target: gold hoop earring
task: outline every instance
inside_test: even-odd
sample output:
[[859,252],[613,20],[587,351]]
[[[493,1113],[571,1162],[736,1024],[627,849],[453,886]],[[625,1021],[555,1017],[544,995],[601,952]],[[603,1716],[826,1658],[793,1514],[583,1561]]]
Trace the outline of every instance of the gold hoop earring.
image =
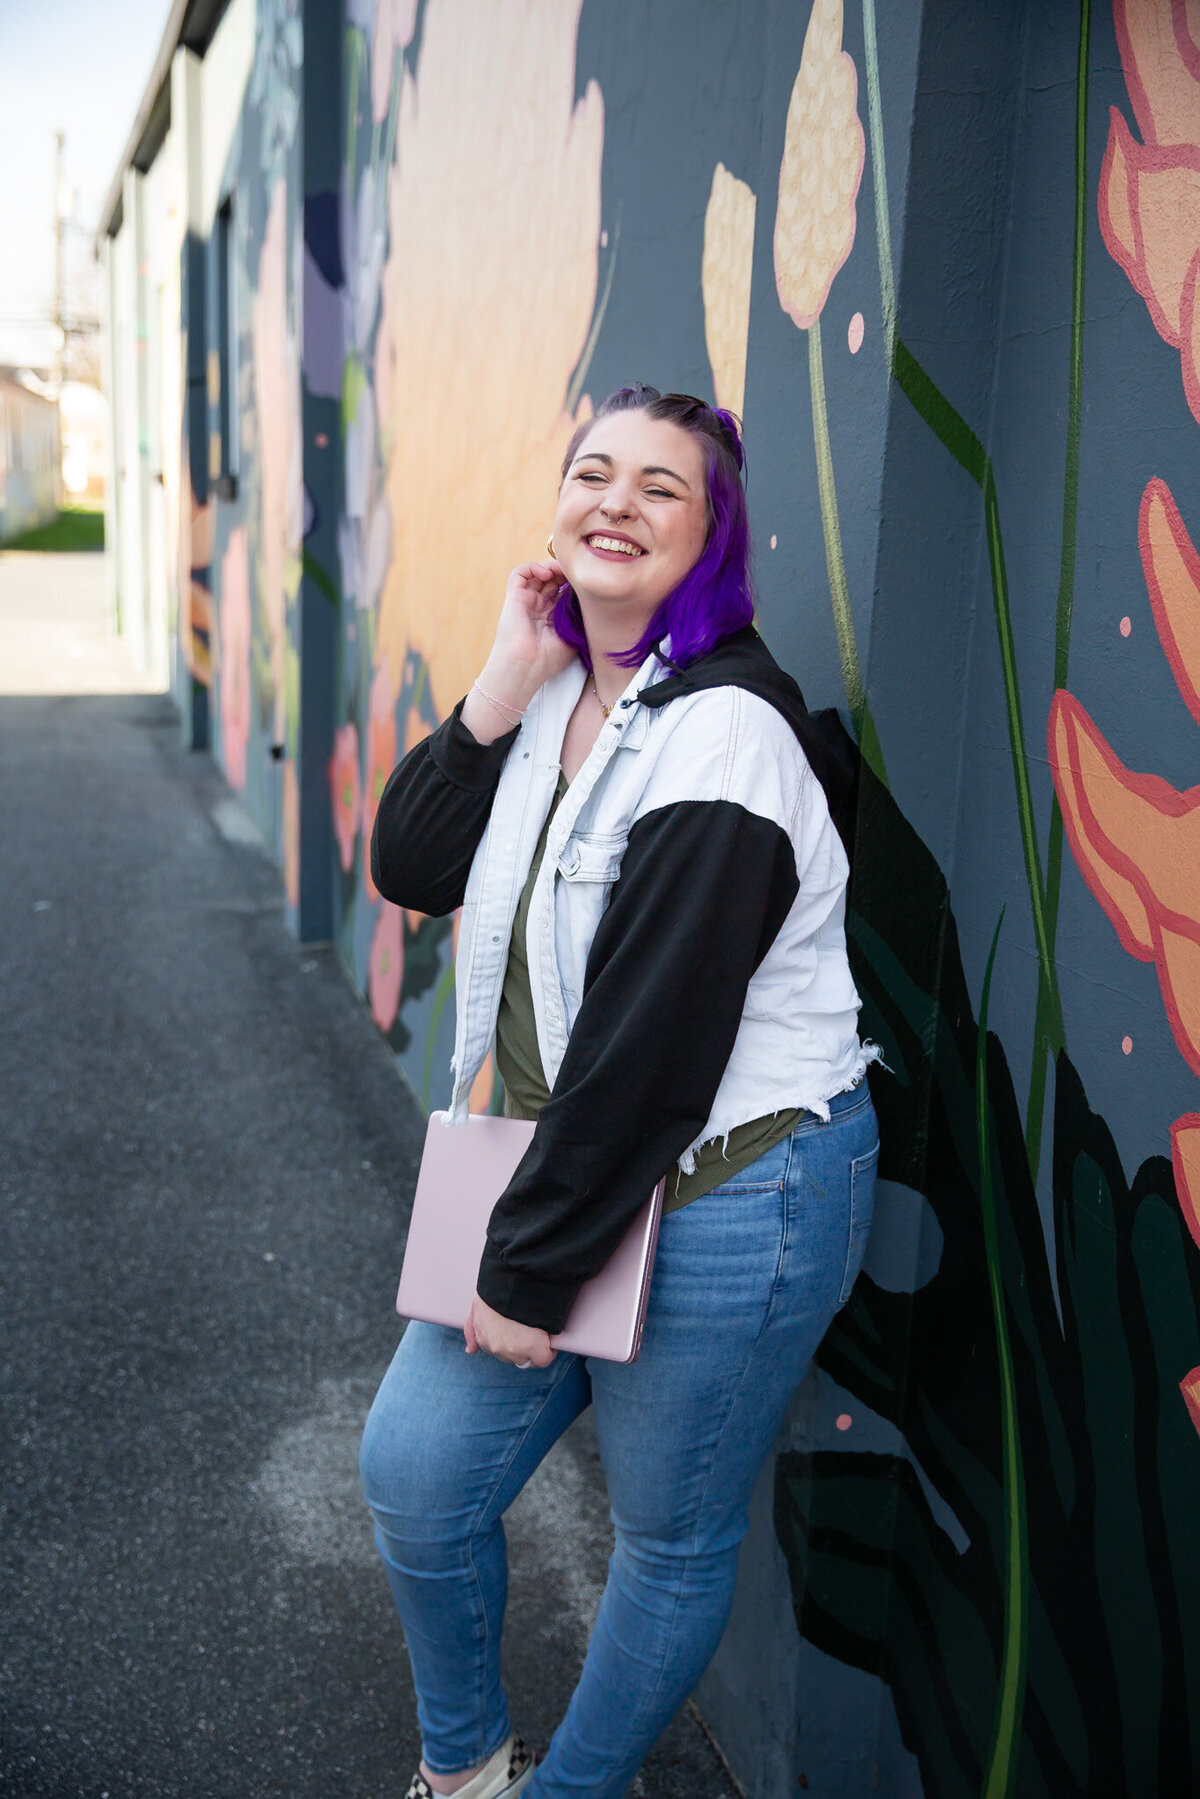
[[555,559],[555,554],[552,531],[548,536],[546,542],[546,550],[547,554],[551,559]]

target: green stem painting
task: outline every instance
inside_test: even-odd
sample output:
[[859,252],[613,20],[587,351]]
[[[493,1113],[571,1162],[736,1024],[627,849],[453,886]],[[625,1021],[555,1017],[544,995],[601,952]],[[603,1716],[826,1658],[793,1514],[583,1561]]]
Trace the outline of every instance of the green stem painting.
[[845,566],[829,433],[819,318],[808,329],[809,367],[817,477],[828,578],[839,654],[846,696],[862,756],[886,785],[881,747],[865,696],[857,648]]
[[981,442],[902,342],[897,340],[893,372],[898,384],[928,426],[982,490],[994,611],[1001,659],[1007,721],[1021,839],[1039,966],[1039,978],[1044,983],[1051,1040],[1061,1047],[1064,1041],[1061,1002],[1047,919],[1018,680],[1015,648],[997,495],[991,459]]

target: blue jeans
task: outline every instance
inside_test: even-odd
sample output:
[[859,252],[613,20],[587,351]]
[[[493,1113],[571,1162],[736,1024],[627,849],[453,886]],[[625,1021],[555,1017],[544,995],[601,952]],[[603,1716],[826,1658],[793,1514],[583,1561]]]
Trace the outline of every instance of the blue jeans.
[[547,1369],[519,1370],[483,1354],[466,1357],[461,1332],[410,1323],[373,1404],[362,1442],[361,1471],[377,1542],[406,1636],[415,1681],[424,1758],[434,1772],[455,1773],[488,1759],[512,1728],[498,1668],[507,1579],[502,1516],[566,1427],[592,1403],[616,1533],[607,1584],[576,1691],[528,1790],[531,1799],[617,1799],[710,1660],[727,1621],[750,1497],[795,1388],[860,1267],[873,1208],[879,1140],[866,1082],[832,1100],[829,1124],[807,1114],[790,1136],[722,1185],[663,1220],[641,1354],[629,1367],[561,1352]]

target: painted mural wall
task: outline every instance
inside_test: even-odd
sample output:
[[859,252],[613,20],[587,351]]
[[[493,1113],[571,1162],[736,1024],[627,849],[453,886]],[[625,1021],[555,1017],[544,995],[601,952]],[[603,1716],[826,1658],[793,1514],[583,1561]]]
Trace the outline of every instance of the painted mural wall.
[[[277,854],[300,934],[326,929],[423,1105],[448,1096],[455,924],[394,909],[372,888],[367,847],[380,791],[397,758],[448,714],[484,661],[508,569],[543,550],[565,441],[606,392],[634,378],[698,393],[744,413],[761,630],[814,706],[838,704],[861,748],[859,819],[848,931],[866,1033],[885,1047],[871,1081],[883,1128],[880,1207],[864,1273],[822,1350],[757,1495],[731,1627],[698,1698],[748,1793],[945,1798],[1192,1794],[1200,1785],[1200,882],[1200,11],[1195,0],[928,0],[876,11],[875,0],[378,0],[232,0],[202,61],[177,54],[170,139],[182,188],[149,184],[179,262],[179,387],[154,404],[182,455],[160,555],[175,562],[180,699],[202,695],[212,749]],[[137,237],[113,255],[114,283],[139,318]],[[130,337],[125,403],[149,404]],[[230,354],[214,356],[223,291],[230,302]],[[229,288],[220,287],[219,219],[227,206]],[[477,1110],[497,1100],[490,1063],[471,1097]]]
[[297,612],[305,522],[301,421],[301,269],[303,200],[300,130],[303,34],[300,0],[232,0],[201,63],[179,50],[173,77],[173,110],[181,140],[177,202],[182,228],[176,250],[183,334],[175,380],[182,401],[175,417],[180,473],[170,552],[179,594],[175,690],[191,717],[197,688],[202,692],[205,742],[252,814],[283,868],[289,909],[295,915],[299,886],[299,661]]
[[[866,1274],[826,1344],[760,1497],[733,1624],[700,1698],[750,1792],[950,1794],[1190,1793],[1198,1780],[1200,1357],[1197,867],[1193,730],[1200,708],[1196,283],[1200,242],[1200,27],[1184,0],[1004,8],[739,5],[352,0],[345,36],[345,145],[337,253],[310,227],[308,292],[340,322],[339,367],[305,375],[340,396],[345,471],[335,581],[342,617],[330,789],[337,849],[337,945],[423,1103],[444,1100],[452,1032],[454,923],[400,913],[372,890],[366,848],[381,786],[396,758],[447,714],[483,661],[507,568],[543,544],[562,445],[599,396],[635,376],[744,408],[763,631],[814,704],[841,704],[864,764],[850,934],[867,1031],[883,1044],[884,1199]],[[495,1098],[487,1068],[473,1103]]]

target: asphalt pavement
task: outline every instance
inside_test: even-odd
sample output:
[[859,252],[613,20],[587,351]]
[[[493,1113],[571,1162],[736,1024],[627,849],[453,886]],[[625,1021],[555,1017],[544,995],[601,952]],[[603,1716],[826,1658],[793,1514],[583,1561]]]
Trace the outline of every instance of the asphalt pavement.
[[[402,1799],[418,1752],[410,1674],[357,1485],[357,1441],[367,1407],[400,1333],[392,1302],[424,1120],[332,951],[298,946],[285,929],[278,876],[246,816],[209,759],[184,752],[171,701],[144,688],[105,626],[102,558],[0,555],[0,1437],[0,1794],[33,1799]],[[515,1720],[532,1742],[545,1742],[570,1696],[603,1580],[610,1539],[594,1437],[585,1418],[560,1444],[508,1516],[512,1575],[505,1662]],[[694,1714],[685,1710],[657,1746],[633,1791],[658,1799],[733,1799],[734,1789]]]

